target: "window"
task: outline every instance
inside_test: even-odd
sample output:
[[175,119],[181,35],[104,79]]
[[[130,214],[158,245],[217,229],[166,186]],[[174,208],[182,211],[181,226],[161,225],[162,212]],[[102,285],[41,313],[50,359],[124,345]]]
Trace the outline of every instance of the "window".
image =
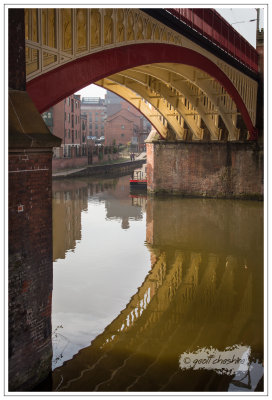
[[70,129],[68,129],[68,138],[70,138]]
[[122,132],[121,137],[124,137],[126,135],[123,133]]
[[70,122],[70,114],[68,112],[68,122]]
[[65,122],[66,120],[66,111],[64,116]]
[[125,129],[125,126],[123,125],[120,126],[122,127],[120,128]]

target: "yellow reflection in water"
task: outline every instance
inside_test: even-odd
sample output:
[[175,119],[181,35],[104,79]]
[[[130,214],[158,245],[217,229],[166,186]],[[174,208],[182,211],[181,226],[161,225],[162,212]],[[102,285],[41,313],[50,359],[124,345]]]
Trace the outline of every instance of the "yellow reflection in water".
[[[139,289],[119,315],[91,344],[53,372],[53,388],[58,391],[204,391],[255,390],[262,374],[263,349],[263,271],[262,204],[255,202],[209,200],[141,198],[141,202],[146,212],[146,245],[149,249],[152,268]],[[238,381],[233,374],[219,374],[211,369],[180,369],[180,358],[182,354],[195,353],[201,349],[212,348],[224,353],[228,348],[250,348],[249,364],[252,368],[252,378],[244,382],[241,376]]]

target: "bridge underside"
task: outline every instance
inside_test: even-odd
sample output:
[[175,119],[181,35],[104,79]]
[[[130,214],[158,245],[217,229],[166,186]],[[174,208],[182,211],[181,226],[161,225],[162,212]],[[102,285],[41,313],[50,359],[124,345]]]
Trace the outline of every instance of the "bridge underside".
[[136,107],[147,117],[163,139],[169,140],[226,140],[255,139],[257,81],[248,76],[224,61],[217,56],[184,35],[182,30],[178,33],[141,10],[135,9],[27,9],[25,13],[27,90],[40,112],[44,111],[64,98],[91,83],[96,83],[120,95]]
[[238,140],[242,138],[247,138],[247,129],[241,118],[241,114],[237,110],[235,103],[230,96],[218,82],[207,74],[196,68],[170,63],[158,63],[150,65],[145,65],[122,71],[95,82],[96,84],[117,94],[125,99],[145,115],[159,133],[162,139],[171,140]]

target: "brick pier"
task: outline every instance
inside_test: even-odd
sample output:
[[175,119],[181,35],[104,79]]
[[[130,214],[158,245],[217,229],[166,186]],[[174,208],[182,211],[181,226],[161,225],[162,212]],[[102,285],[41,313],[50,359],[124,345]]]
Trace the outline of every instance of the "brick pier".
[[263,149],[255,142],[168,142],[158,140],[147,144],[147,171],[148,191],[151,193],[171,193],[185,196],[204,197],[227,198],[263,199]]
[[29,390],[48,376],[51,370],[52,345],[51,340],[51,308],[52,286],[52,207],[51,194],[52,172],[52,148],[61,144],[61,140],[53,136],[46,126],[43,120],[26,91],[24,12],[23,8],[17,9],[9,9],[9,45],[9,133],[9,220],[8,224],[9,232],[9,264],[8,277],[9,313],[8,317],[9,329],[9,391],[24,391]]
[[22,391],[29,390],[47,377],[51,370],[52,347],[51,340],[52,259],[52,147],[60,144],[60,140],[52,135],[26,92],[10,89],[9,94],[9,270],[8,274],[9,284],[9,391]]

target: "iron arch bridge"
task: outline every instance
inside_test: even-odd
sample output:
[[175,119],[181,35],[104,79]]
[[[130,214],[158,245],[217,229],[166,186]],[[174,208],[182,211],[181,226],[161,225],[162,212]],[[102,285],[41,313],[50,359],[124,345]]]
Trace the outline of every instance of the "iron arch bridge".
[[[151,123],[164,140],[224,140],[257,139],[256,116],[258,81],[257,76],[257,52],[212,9],[200,9],[193,14],[192,9],[157,10],[139,9],[91,9],[81,8],[79,9],[25,9],[26,66],[27,80],[27,90],[38,110],[42,112],[71,94],[92,83],[99,85],[119,95],[136,107]],[[218,22],[221,18],[221,40],[219,34]],[[229,41],[224,38],[227,29]]]
[[[19,391],[32,389],[50,374],[52,349],[51,335],[52,283],[52,148],[61,145],[61,139],[50,132],[40,113],[89,84],[95,83],[123,97],[144,114],[156,129],[162,140],[156,134],[147,141],[147,184],[149,193],[167,193],[198,197],[263,199],[263,145],[257,138],[257,125],[262,130],[262,76],[258,72],[258,53],[212,9],[168,9],[35,8],[12,8],[8,9],[9,51],[8,81],[9,85],[9,284],[9,390]],[[258,108],[257,114],[257,86],[260,85]],[[180,262],[177,258],[177,273]]]

